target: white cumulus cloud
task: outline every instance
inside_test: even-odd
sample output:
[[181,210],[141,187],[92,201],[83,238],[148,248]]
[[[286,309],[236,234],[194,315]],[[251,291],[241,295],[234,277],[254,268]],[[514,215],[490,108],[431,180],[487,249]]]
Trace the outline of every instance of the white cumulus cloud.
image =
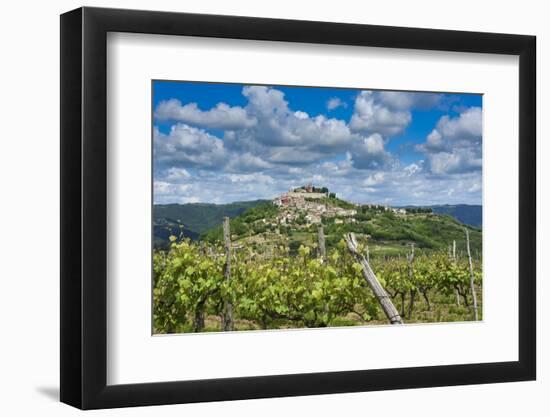
[[482,160],[480,156],[476,154],[476,152],[470,149],[455,149],[450,152],[440,152],[427,155],[430,167],[432,173],[438,175],[461,173],[477,170],[480,170],[482,166]]
[[224,103],[219,103],[212,109],[205,111],[199,109],[197,103],[190,103],[183,105],[178,99],[169,99],[171,100],[162,101],[158,104],[155,110],[155,118],[160,121],[166,121],[171,120],[208,128],[229,129],[236,129],[253,126],[256,122],[254,119],[249,117],[244,109],[238,106],[232,107]]
[[331,111],[339,107],[347,108],[347,103],[343,101],[339,98],[338,97],[334,97],[328,100],[326,105],[328,110]]
[[433,174],[440,175],[461,173],[480,170],[482,166],[482,113],[480,107],[471,107],[465,109],[455,117],[445,115],[440,118],[435,127],[426,138],[425,142],[416,147],[418,151],[425,153],[428,166]]
[[384,148],[385,144],[383,137],[380,134],[376,133],[364,138],[363,138],[352,147],[351,153],[354,167],[361,169],[374,169],[383,167],[390,162],[391,156]]
[[154,147],[155,159],[158,163],[173,167],[192,166],[215,168],[226,162],[227,157],[227,153],[222,140],[201,129],[179,123],[172,126],[168,135],[155,130],[154,135]]
[[375,173],[370,175],[364,180],[363,185],[369,187],[381,184],[385,181],[385,173],[383,172],[377,172]]
[[394,110],[409,110],[413,108],[428,109],[432,108],[441,101],[442,95],[440,94],[416,92],[383,91],[379,91],[378,94],[380,102]]
[[408,126],[412,119],[410,111],[393,110],[377,101],[374,93],[370,91],[362,91],[356,98],[354,108],[354,112],[350,121],[350,127],[353,131],[367,133],[377,133],[386,136],[393,136],[402,133],[404,129]]

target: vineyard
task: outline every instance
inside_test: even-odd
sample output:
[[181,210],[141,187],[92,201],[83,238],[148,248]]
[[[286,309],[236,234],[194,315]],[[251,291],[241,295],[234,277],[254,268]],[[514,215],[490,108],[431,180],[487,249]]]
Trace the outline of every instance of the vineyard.
[[153,257],[153,311],[154,333],[168,333],[299,328],[314,328],[334,326],[359,326],[379,324],[465,321],[482,319],[482,262],[469,254],[469,239],[467,229],[464,238],[468,256],[458,256],[455,252],[456,242],[449,242],[449,250],[418,249],[411,243],[406,256],[369,255],[368,238],[360,237],[357,241],[353,234],[346,235],[335,245],[325,250],[323,230],[319,228],[319,239],[317,243],[302,245],[294,253],[285,245],[272,246],[268,251],[258,251],[253,247],[232,244],[227,220],[224,224],[224,240],[210,242],[171,238],[168,248],[155,250]]

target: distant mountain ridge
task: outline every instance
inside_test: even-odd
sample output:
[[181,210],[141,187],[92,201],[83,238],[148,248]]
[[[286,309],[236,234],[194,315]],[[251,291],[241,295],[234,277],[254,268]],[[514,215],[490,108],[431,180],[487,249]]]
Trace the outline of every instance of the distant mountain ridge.
[[155,246],[167,242],[170,235],[188,237],[194,240],[199,238],[201,234],[218,225],[223,221],[223,217],[227,216],[231,218],[238,216],[248,209],[265,202],[267,200],[252,200],[254,201],[236,202],[225,204],[199,203],[175,204],[155,204],[153,208],[153,230]]
[[456,205],[439,205],[429,206],[434,213],[444,215],[449,215],[461,222],[468,225],[482,228],[482,205],[476,205],[458,204]]

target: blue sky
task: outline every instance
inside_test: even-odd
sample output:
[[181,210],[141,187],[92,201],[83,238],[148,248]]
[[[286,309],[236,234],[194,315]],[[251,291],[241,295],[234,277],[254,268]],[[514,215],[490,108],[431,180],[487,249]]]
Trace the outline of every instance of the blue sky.
[[214,202],[223,203],[273,197],[291,188],[310,182],[317,186],[327,186],[341,197],[355,202],[400,205],[454,204],[458,203],[481,204],[482,96],[474,94],[456,94],[306,87],[270,86],[213,83],[153,81],[154,203]]

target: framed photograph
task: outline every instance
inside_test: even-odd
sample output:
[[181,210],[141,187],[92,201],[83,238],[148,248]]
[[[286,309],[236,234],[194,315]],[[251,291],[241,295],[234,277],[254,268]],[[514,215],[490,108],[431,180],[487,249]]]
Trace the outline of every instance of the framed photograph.
[[87,409],[533,380],[536,375],[535,37],[529,36],[242,17],[92,8],[81,8],[61,15],[61,402]]

